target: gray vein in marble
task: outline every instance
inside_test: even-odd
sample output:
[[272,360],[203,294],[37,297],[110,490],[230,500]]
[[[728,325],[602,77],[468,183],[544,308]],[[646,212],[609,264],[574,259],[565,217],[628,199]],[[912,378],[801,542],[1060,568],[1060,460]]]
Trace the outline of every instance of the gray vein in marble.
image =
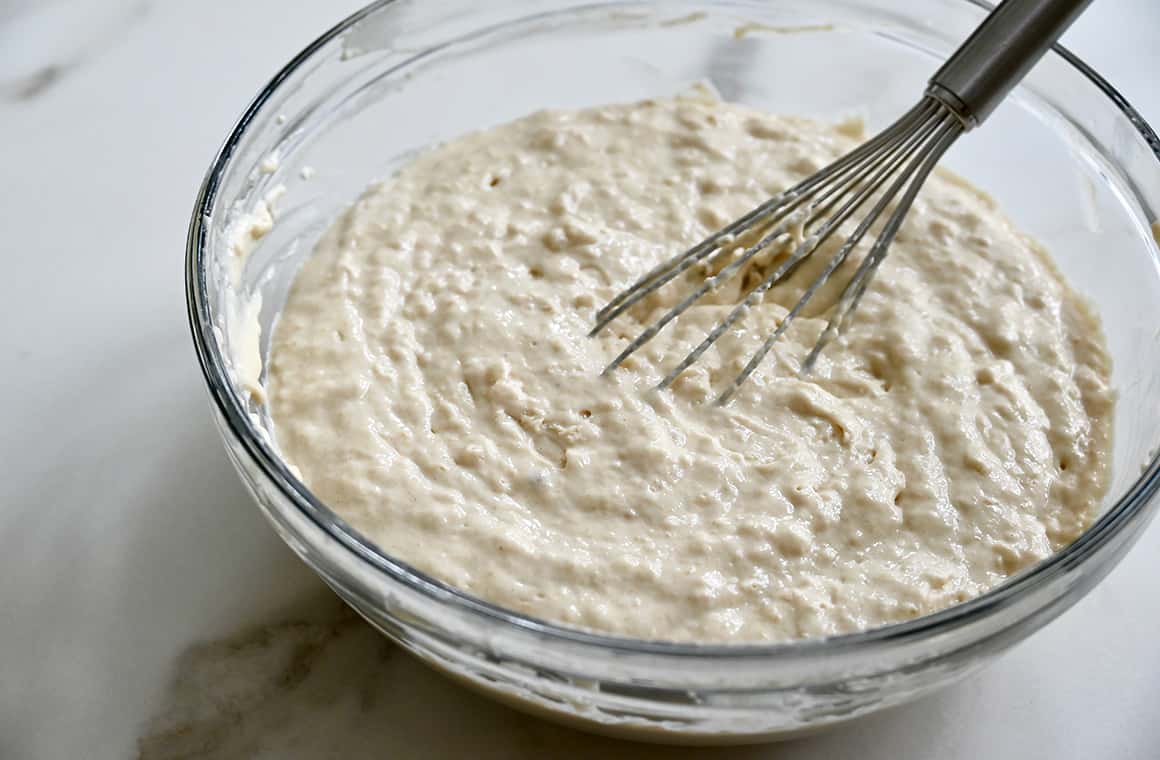
[[589,735],[524,715],[472,693],[433,672],[389,642],[329,594],[291,620],[261,627],[225,640],[191,647],[179,658],[165,702],[137,742],[139,760],[275,758],[289,760],[378,757],[397,758],[570,758],[593,757],[644,760],[693,757],[721,760],[746,760],[768,755],[768,748],[750,747],[697,750],[636,744]]
[[8,88],[7,97],[13,101],[31,100],[52,86],[61,76],[65,69],[59,66],[50,64],[20,81],[14,83]]
[[50,90],[70,72],[81,66],[126,36],[127,32],[147,16],[152,0],[96,0],[81,4],[74,0],[58,0],[42,3],[18,2],[0,8],[0,94],[0,99],[16,103],[32,101]]

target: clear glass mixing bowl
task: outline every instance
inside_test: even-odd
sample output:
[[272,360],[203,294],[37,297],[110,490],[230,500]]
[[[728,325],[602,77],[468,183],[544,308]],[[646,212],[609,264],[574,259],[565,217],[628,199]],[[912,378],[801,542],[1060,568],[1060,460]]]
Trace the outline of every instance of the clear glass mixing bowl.
[[[314,497],[281,461],[268,435],[264,409],[243,391],[255,335],[244,327],[250,304],[262,328],[256,350],[264,355],[275,316],[295,270],[323,229],[363,188],[423,146],[545,107],[572,107],[672,93],[698,81],[710,81],[724,97],[778,112],[836,118],[858,114],[876,130],[917,100],[927,76],[983,16],[985,8],[969,0],[930,0],[918,16],[900,14],[888,0],[824,0],[574,3],[567,0],[383,2],[365,8],[322,36],[281,70],[249,106],[213,162],[195,205],[188,241],[188,303],[193,335],[226,449],[260,506],[284,540],[348,602],[399,644],[452,676],[515,705],[599,731],[667,741],[746,741],[826,726],[917,697],[970,673],[1068,608],[1114,567],[1155,511],[1160,465],[1154,450],[1160,438],[1160,261],[1150,225],[1160,208],[1160,144],[1149,127],[1108,84],[1065,50],[1053,51],[983,128],[960,140],[945,162],[999,199],[1014,220],[1051,250],[1070,282],[1094,301],[1105,322],[1118,394],[1113,479],[1101,518],[1072,546],[981,597],[933,615],[863,633],[777,645],[691,645],[610,637],[560,627],[474,599],[382,553]],[[271,202],[279,220],[246,257],[231,249],[231,234],[258,220]]]

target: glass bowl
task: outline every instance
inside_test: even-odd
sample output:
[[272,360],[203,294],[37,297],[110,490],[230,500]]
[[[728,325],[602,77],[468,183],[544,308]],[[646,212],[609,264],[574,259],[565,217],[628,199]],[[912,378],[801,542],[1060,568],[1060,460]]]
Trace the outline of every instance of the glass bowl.
[[930,0],[917,16],[899,13],[889,0],[824,0],[572,3],[567,0],[382,2],[366,7],[323,35],[283,68],[250,104],[214,160],[196,202],[188,238],[187,289],[193,337],[227,451],[263,511],[285,541],[365,618],[406,649],[459,680],[518,707],[605,733],[669,742],[742,742],[821,728],[918,697],[981,667],[1072,605],[1116,565],[1155,511],[1160,464],[1154,449],[1160,438],[1160,258],[1150,225],[1160,208],[1160,146],[1153,132],[1110,85],[1064,49],[1053,50],[983,128],[958,141],[945,163],[998,198],[1016,224],[1048,246],[1070,282],[1096,303],[1113,353],[1117,404],[1112,485],[1098,521],[1074,544],[981,597],[931,615],[866,632],[776,645],[703,645],[627,639],[570,629],[509,611],[458,591],[381,552],[310,493],[278,456],[263,406],[246,391],[257,381],[275,317],[295,271],[328,223],[367,186],[424,146],[545,107],[573,107],[675,93],[697,82],[710,82],[724,97],[773,111],[832,119],[860,115],[876,130],[917,100],[931,71],[981,19],[986,8],[970,0]]

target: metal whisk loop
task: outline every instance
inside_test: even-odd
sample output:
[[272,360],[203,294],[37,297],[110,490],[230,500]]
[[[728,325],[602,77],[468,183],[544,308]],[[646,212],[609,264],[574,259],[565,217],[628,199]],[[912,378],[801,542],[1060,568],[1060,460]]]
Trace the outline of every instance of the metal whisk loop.
[[887,250],[922,185],[941,157],[963,130],[961,123],[956,120],[950,120],[941,127],[930,149],[923,157],[913,176],[908,178],[909,184],[904,194],[873,247],[861,263],[850,282],[844,290],[826,327],[801,365],[800,373],[809,373],[823,348],[839,332],[856,308],[876,270],[886,256]]
[[[784,241],[799,223],[803,237],[784,260],[745,296],[683,360],[659,382],[658,388],[668,387],[762,299],[771,288],[787,278],[875,195],[879,199],[737,376],[716,400],[723,405],[752,373],[797,316],[847,258],[904,186],[908,191],[838,301],[833,317],[801,369],[808,373],[825,343],[832,339],[854,308],[895,233],[914,196],[930,169],[962,129],[957,118],[937,100],[927,96],[891,126],[849,154],[758,207],[708,239],[650,271],[598,312],[593,336],[629,308],[702,261],[707,265],[726,252],[733,257],[727,264],[641,332],[605,368],[606,375],[707,294],[720,287],[762,252]],[[746,247],[735,245],[744,238],[759,239]]]
[[720,395],[715,403],[723,406],[759,365],[789,324],[848,256],[902,188],[906,189],[882,231],[844,289],[826,326],[799,369],[799,375],[809,374],[824,347],[837,335],[857,306],[877,268],[885,257],[888,248],[926,178],[942,155],[962,131],[961,123],[948,113],[942,115],[934,138],[923,143],[921,149],[914,152],[909,164],[884,194],[823,270],[807,289],[730,385]]
[[868,158],[873,157],[878,148],[904,134],[914,120],[925,113],[930,103],[924,100],[887,129],[840,159],[794,186],[780,193],[685,252],[657,266],[616,296],[596,314],[596,323],[589,335],[594,336],[626,310],[698,263],[722,252],[741,234],[775,224],[801,205],[814,189],[840,179]]
[[[657,386],[662,389],[669,386],[686,369],[698,360],[702,354],[736,322],[761,300],[769,289],[792,274],[796,268],[830,237],[831,233],[877,191],[919,143],[935,129],[939,122],[933,117],[925,121],[917,132],[899,140],[869,166],[874,170],[862,185],[852,185],[850,189],[861,188],[818,232],[809,235],[798,245],[790,256],[757,286],[750,290],[744,299]],[[809,300],[828,279],[830,275],[847,257],[881,210],[876,208],[839,250],[793,308],[785,316],[754,358],[730,388],[735,387],[744,381]],[[732,393],[728,390],[718,401],[723,402]]]

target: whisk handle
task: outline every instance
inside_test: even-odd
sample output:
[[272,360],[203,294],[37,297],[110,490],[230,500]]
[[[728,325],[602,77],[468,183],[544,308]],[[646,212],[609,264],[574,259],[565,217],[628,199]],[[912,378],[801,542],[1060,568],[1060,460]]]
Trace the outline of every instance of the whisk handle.
[[928,93],[943,102],[955,112],[969,129],[983,122],[995,108],[1089,4],[1092,0],[1003,0],[984,20],[929,81]]

